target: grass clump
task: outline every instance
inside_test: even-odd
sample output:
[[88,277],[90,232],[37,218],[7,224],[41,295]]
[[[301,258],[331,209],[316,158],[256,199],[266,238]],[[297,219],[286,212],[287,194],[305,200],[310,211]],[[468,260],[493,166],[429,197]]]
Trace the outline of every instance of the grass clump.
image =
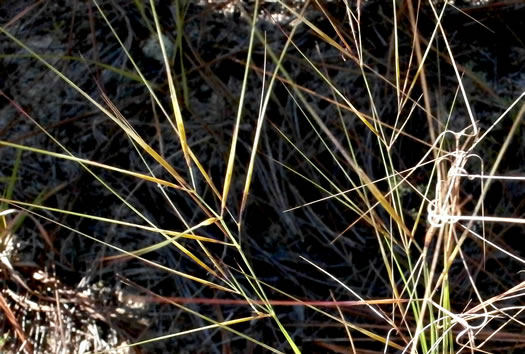
[[[523,232],[520,155],[521,123],[525,110],[519,67],[523,44],[515,34],[523,27],[523,6],[514,4],[453,4],[449,2],[253,2],[159,2],[153,1],[68,3],[56,7],[38,3],[22,9],[9,8],[0,28],[4,50],[2,61],[7,79],[2,91],[4,124],[0,129],[2,164],[1,231],[3,288],[0,299],[6,336],[1,345],[29,352],[136,352],[163,351],[284,352],[383,352],[446,353],[520,350],[522,344],[521,249],[515,238]],[[53,18],[53,27],[42,24],[41,18]]]

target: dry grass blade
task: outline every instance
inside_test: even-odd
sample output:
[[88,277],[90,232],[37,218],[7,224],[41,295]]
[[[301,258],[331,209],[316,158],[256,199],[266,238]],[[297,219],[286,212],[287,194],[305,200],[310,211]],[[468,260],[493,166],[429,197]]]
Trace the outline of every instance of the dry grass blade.
[[[379,133],[376,129],[354,105],[336,88],[332,84],[315,66],[305,54],[292,42],[294,46],[301,54],[304,58],[316,72],[320,78],[326,81],[327,84],[337,93],[340,98],[344,100],[347,105],[352,111],[367,127],[372,132],[379,137]],[[297,17],[299,23],[304,23],[317,32],[321,34],[323,39],[330,43],[334,41],[331,38],[315,26],[309,21],[299,14],[292,9],[283,4],[287,9]],[[346,50],[338,45],[337,46],[343,54]]]
[[[214,324],[175,333],[157,337],[133,343],[128,345],[116,347],[115,350],[119,350],[133,347],[151,343],[181,336],[192,334],[196,332],[203,331],[216,328],[225,328],[237,324],[251,321],[260,319],[269,316],[265,315],[259,314],[253,316],[226,321],[220,322]],[[99,353],[110,353],[114,351],[112,350],[108,351],[96,352]]]
[[[107,223],[126,226],[148,231],[158,233],[167,238],[167,243],[171,243],[183,253],[208,272],[215,276],[219,275],[194,254],[180,243],[175,240],[178,238],[185,238],[214,243],[227,244],[221,241],[188,233],[182,233],[169,230],[165,230],[154,227],[150,227],[97,216],[74,212],[57,208],[47,207],[38,204],[28,203],[0,198],[0,201],[18,206],[33,208],[56,212],[104,222]],[[133,252],[126,251],[126,255],[129,255],[133,256]]]
[[[328,318],[329,318],[341,324],[361,333],[367,337],[396,349],[400,350],[404,347],[390,340],[388,340],[372,332],[367,329],[356,324],[341,320],[341,319],[325,311],[320,309],[316,306],[309,305],[308,303],[304,303],[304,307],[305,306]],[[280,294],[285,296],[289,298],[298,303],[302,303],[301,300],[267,283],[261,281],[261,283]],[[391,301],[386,303],[395,303],[399,300],[394,299],[385,301]],[[365,303],[369,300],[365,300],[364,302],[367,307],[371,305]]]
[[[216,218],[210,218],[189,229],[185,230],[185,231],[166,240],[141,249],[130,252],[131,254],[138,255],[142,255],[159,249],[168,245],[174,241],[179,238],[185,238],[197,240],[203,242],[208,242],[213,243],[222,244],[226,246],[233,246],[233,244],[228,243],[206,237],[198,236],[190,233],[199,228],[205,226],[210,225],[216,222]],[[129,257],[126,255],[117,255],[115,256],[109,256],[104,258],[104,260],[114,260]],[[151,231],[160,232],[169,236],[172,231],[164,230],[157,230],[153,229]],[[214,259],[208,254],[210,260]],[[221,268],[217,266],[218,270]]]
[[[207,322],[215,324],[219,324],[222,322],[218,322],[188,307],[182,305],[175,301],[170,300],[170,299],[152,292],[152,291],[141,286],[133,283],[128,280],[123,280],[123,283],[127,284],[131,286],[139,289],[146,293],[151,297],[151,301],[156,301],[170,304]],[[282,354],[282,352],[245,334],[230,327],[226,326],[221,328],[258,345],[270,352],[275,353]],[[264,317],[263,315],[259,314],[257,315]]]
[[208,225],[216,221],[216,218],[211,218],[183,232],[168,230],[121,221],[114,219],[107,218],[81,213],[51,207],[47,207],[42,205],[0,198],[0,201],[11,204],[21,206],[40,209],[66,214],[113,224],[125,226],[139,229],[156,233],[165,234],[174,238],[185,238],[203,241],[206,242],[227,244],[221,241],[207,237],[191,234],[192,231],[200,227]]
[[[250,39],[248,49],[244,75],[243,79],[241,92],[237,111],[237,115],[232,138],[225,177],[222,196],[221,215],[226,207],[228,196],[233,174],[234,164],[236,156],[236,150],[243,109],[245,95],[246,91],[254,41],[254,37],[257,20],[257,16],[259,7],[259,1],[256,0],[254,8],[252,24],[251,23]],[[264,82],[263,84],[263,90],[264,88]]]
[[[162,104],[159,98],[153,89],[154,87],[144,76],[140,69],[122,41],[106,16],[96,1],[94,1],[96,6],[104,20],[109,27],[113,35],[120,45],[120,46],[132,64],[140,79],[144,84],[152,98],[159,107],[176,134],[179,134],[177,129],[170,118],[170,116]],[[187,151],[191,159],[198,169],[199,171],[206,181],[208,185],[220,200],[221,196],[211,178],[197,158],[189,145],[186,145]],[[168,66],[168,74],[171,75],[170,71]]]
[[[255,163],[255,159],[260,138],[266,108],[275,76],[273,76],[266,94],[264,94],[265,82],[265,76],[263,76],[261,99],[261,103],[260,104],[256,130],[249,162],[241,203],[239,214],[239,219],[238,224],[240,229],[242,221],[242,216],[246,205],[251,183]],[[266,71],[266,39],[264,42],[265,51],[264,58],[264,71]],[[280,60],[282,60],[286,52],[287,46],[284,47]],[[277,69],[274,71],[277,72],[280,62],[277,63]]]
[[27,353],[33,353],[33,348],[32,343],[28,341],[27,337],[24,332],[17,320],[15,316],[9,307],[3,295],[0,292],[0,307],[6,318],[14,328],[17,335],[22,344],[19,349]]
[[168,57],[166,51],[164,40],[160,26],[158,17],[155,6],[155,2],[151,0],[150,3],[153,17],[158,37],[167,76],[173,112],[175,116],[176,124],[183,153],[187,163],[190,174],[192,173],[191,160],[189,153],[188,141],[187,141],[185,128],[174,83],[171,73],[171,65]]
[[[353,354],[356,354],[356,350],[355,346],[354,341],[351,334],[350,329],[345,323],[344,327],[350,343],[352,351]],[[339,306],[337,306],[337,308],[339,315],[344,322],[344,316]],[[335,297],[334,299],[333,294],[331,294],[332,298],[334,301],[335,303]]]
[[66,160],[74,161],[79,163],[117,172],[160,185],[184,191],[184,192],[191,193],[192,191],[175,184],[168,181],[147,175],[141,173],[128,170],[90,160],[80,158],[73,156],[49,151],[30,147],[5,141],[0,141],[0,146],[10,147],[15,148],[21,151],[31,151],[42,155],[46,155]]
[[[392,206],[390,202],[386,199],[381,191],[374,185],[369,177],[361,167],[351,157],[343,147],[338,139],[334,135],[307,101],[303,95],[294,86],[294,91],[297,95],[300,101],[306,108],[306,109],[320,127],[323,132],[327,135],[336,148],[341,154],[345,160],[365,183],[372,194],[378,201],[382,207],[386,210],[396,223],[407,235],[411,236],[411,232],[405,224],[403,220],[396,210]],[[346,97],[339,92],[310,61],[306,56],[291,40],[292,35],[288,36],[288,40],[322,78],[329,84],[348,105],[349,107],[353,107]],[[378,134],[374,127],[365,119],[361,117],[358,111],[354,109],[354,112],[363,122],[368,127],[377,135]],[[279,61],[270,49],[268,49],[268,53],[277,64]],[[285,78],[289,80],[289,76],[284,69],[278,65],[277,67],[284,73]]]
[[88,94],[58,70],[39,55],[13,36],[2,27],[0,27],[0,32],[2,32],[14,42],[32,55],[69,85],[76,90],[85,98],[98,108],[102,112],[113,121],[122,128],[123,131],[161,165],[180,183],[184,186],[188,185],[185,181],[175,169],[140,137],[131,127],[124,118],[118,111],[107,97],[103,93],[103,97],[117,115],[113,114],[97,102]]
[[28,209],[19,206],[20,209],[26,212],[48,221],[93,241],[115,250],[130,257],[137,259],[151,266],[176,275],[196,282],[215,289],[233,293],[237,293],[238,291],[219,285],[207,280],[182,272],[176,270],[172,268],[159,264],[137,255],[134,255],[133,253],[89,235],[64,224]]

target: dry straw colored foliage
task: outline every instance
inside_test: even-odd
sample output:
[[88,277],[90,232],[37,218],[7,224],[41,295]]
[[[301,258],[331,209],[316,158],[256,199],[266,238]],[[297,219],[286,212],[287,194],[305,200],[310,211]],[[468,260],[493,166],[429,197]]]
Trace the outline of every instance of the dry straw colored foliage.
[[520,352],[525,344],[523,322],[523,211],[525,82],[524,7],[521,2],[367,1],[87,1],[9,1],[0,5],[0,96],[0,282],[1,351],[36,353],[230,352],[443,353]]

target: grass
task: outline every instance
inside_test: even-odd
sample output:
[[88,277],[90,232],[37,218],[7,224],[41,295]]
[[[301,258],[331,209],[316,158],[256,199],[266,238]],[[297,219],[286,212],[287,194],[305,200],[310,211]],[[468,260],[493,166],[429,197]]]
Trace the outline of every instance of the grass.
[[[0,345],[28,352],[254,352],[258,347],[270,352],[375,352],[436,353],[516,351],[523,347],[522,252],[514,238],[524,232],[518,184],[524,180],[519,152],[525,93],[518,83],[519,61],[513,62],[483,43],[483,35],[466,36],[473,43],[457,40],[473,27],[494,39],[507,29],[508,50],[523,50],[523,42],[509,34],[524,26],[511,11],[523,12],[523,6],[514,4],[459,8],[446,2],[328,3],[255,2],[249,6],[234,2],[200,5],[187,1],[136,1],[127,3],[68,3],[58,10],[36,4],[14,14],[0,30],[7,49],[0,59],[15,69],[8,78],[20,78],[23,68],[43,67],[28,78],[48,84],[30,92],[26,80],[2,88],[6,126],[0,126],[0,152],[3,156],[0,203],[3,289],[0,300],[5,334]],[[496,86],[490,63],[495,58],[509,63],[501,79],[510,83]],[[42,13],[57,16],[50,31],[29,16],[41,6]],[[509,23],[488,20],[479,9],[498,11]],[[480,52],[487,58],[468,65],[462,51]],[[147,53],[145,42],[156,37],[158,54]],[[38,45],[48,39],[58,50],[48,53]],[[91,38],[89,47],[73,38],[82,35]]]

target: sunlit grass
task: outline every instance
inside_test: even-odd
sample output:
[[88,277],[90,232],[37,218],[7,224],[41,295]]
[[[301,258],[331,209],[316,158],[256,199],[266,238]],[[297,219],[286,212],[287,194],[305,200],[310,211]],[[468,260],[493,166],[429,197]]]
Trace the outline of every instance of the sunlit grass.
[[[190,69],[186,59],[184,26],[190,3],[175,1],[175,55],[171,55],[166,47],[162,17],[154,1],[134,3],[149,31],[158,38],[167,90],[145,77],[135,57],[128,50],[103,8],[94,1],[101,19],[134,69],[117,68],[97,61],[85,61],[143,85],[159,115],[157,126],[169,127],[181,163],[174,163],[138,129],[97,81],[98,97],[82,88],[48,59],[83,60],[73,56],[51,56],[37,52],[2,26],[0,32],[54,74],[119,128],[142,163],[142,172],[78,156],[13,100],[9,103],[46,135],[61,152],[1,140],[0,147],[17,150],[11,176],[6,178],[0,200],[1,242],[23,225],[22,218],[15,225],[9,218],[18,214],[51,223],[114,251],[95,261],[101,263],[138,261],[146,273],[150,267],[186,280],[213,297],[161,295],[121,277],[122,283],[145,292],[144,302],[169,304],[196,319],[194,328],[140,340],[120,346],[119,350],[212,330],[223,330],[274,353],[305,351],[300,344],[307,341],[277,306],[300,307],[343,329],[348,343],[342,346],[321,342],[327,347],[356,353],[370,345],[385,352],[440,353],[480,350],[491,340],[491,322],[498,318],[509,319],[493,332],[494,337],[509,324],[520,324],[518,317],[524,307],[505,305],[504,300],[521,295],[522,283],[487,299],[479,289],[463,246],[468,238],[486,254],[488,248],[522,264],[525,260],[486,237],[486,223],[525,224],[524,218],[485,214],[484,202],[491,181],[512,179],[523,182],[525,177],[499,175],[497,171],[524,117],[524,93],[506,100],[513,102],[488,126],[481,126],[475,116],[463,78],[469,75],[456,60],[443,21],[448,5],[427,3],[435,21],[427,39],[418,30],[420,9],[392,2],[390,53],[393,61],[387,65],[392,75],[379,74],[363,41],[362,4],[345,1],[346,22],[340,23],[321,2],[313,1],[330,26],[322,27],[307,18],[308,1],[300,9],[280,1],[283,10],[295,20],[286,26],[276,21],[271,23],[282,36],[282,44],[276,47],[259,27],[261,4],[256,1],[250,14],[241,4],[235,5],[250,30],[244,59],[235,59],[244,66],[235,116],[225,117],[232,128],[224,160],[213,174],[202,152],[213,148],[194,138],[200,132],[192,131]],[[357,225],[365,243],[376,248],[380,265],[374,264],[369,274],[388,288],[388,294],[362,293],[368,284],[358,289],[323,267],[305,241],[300,254],[287,254],[310,277],[331,285],[324,300],[304,299],[259,277],[253,243],[264,242],[250,239],[248,219],[257,171],[269,165],[263,185],[278,195],[293,191],[298,194],[292,204],[283,194],[281,211],[289,220],[329,202],[350,219],[341,221],[326,243],[335,254],[353,254],[342,241]],[[121,221],[116,214],[103,216],[47,205],[45,197],[30,201],[20,200],[15,191],[23,154],[36,154],[78,164],[140,222]],[[155,185],[166,212],[184,227],[176,231],[157,224],[153,215],[132,200],[124,189],[114,188],[99,171]],[[356,103],[347,87],[339,87],[319,45],[316,58],[294,38],[301,28],[315,34],[322,43],[338,52],[342,63],[358,73],[363,98]],[[147,246],[131,250],[62,221],[74,218],[100,223],[123,234],[129,230],[162,237],[161,241],[148,240]],[[446,110],[434,103],[437,90],[428,81],[428,61],[433,52],[453,71],[454,95]],[[503,120],[511,115],[514,121],[493,162],[477,150]],[[459,309],[450,279],[453,265],[461,264],[473,298],[463,300]],[[242,310],[228,318],[214,317],[193,309],[187,304],[248,307],[251,315]],[[268,113],[280,84],[294,113],[282,118],[282,125]],[[170,267],[148,258],[151,253],[170,248],[193,266]],[[270,344],[238,329],[261,322],[287,345]],[[290,56],[321,83],[318,92],[297,81],[292,66],[284,65]],[[313,198],[296,189],[278,190],[280,176],[293,176],[317,193]],[[404,170],[400,161],[411,160],[413,151],[402,149],[401,138],[420,144],[419,161]],[[388,117],[377,92],[393,89],[396,115]],[[314,103],[317,98],[336,108],[335,117],[325,117]],[[463,190],[466,181],[480,181],[471,204]],[[413,120],[420,119],[425,131],[420,137],[406,131]],[[461,129],[454,130],[457,109],[466,112]],[[308,154],[314,145],[327,154],[326,160]],[[292,238],[283,226],[280,241],[285,249]],[[288,128],[294,124],[310,133],[306,139]],[[411,37],[410,53],[402,52],[401,41]],[[410,211],[405,204],[407,193],[418,203]],[[266,141],[269,129],[280,139],[276,143]],[[349,264],[348,273],[370,264]],[[408,25],[399,23],[400,10],[408,17]],[[257,103],[248,101],[250,90],[256,90]],[[252,77],[259,78],[260,87],[250,87]],[[279,279],[292,287],[299,279]],[[251,138],[247,143],[241,129],[249,129]],[[23,342],[26,335],[16,327],[16,333]],[[333,215],[319,215],[320,224]],[[191,206],[190,211],[179,205],[182,201]],[[23,58],[24,53],[1,58]],[[246,117],[255,106],[256,117]],[[305,327],[320,326],[305,320]],[[424,176],[415,184],[413,176]],[[271,269],[278,278],[280,269]],[[349,300],[339,299],[345,293]]]

